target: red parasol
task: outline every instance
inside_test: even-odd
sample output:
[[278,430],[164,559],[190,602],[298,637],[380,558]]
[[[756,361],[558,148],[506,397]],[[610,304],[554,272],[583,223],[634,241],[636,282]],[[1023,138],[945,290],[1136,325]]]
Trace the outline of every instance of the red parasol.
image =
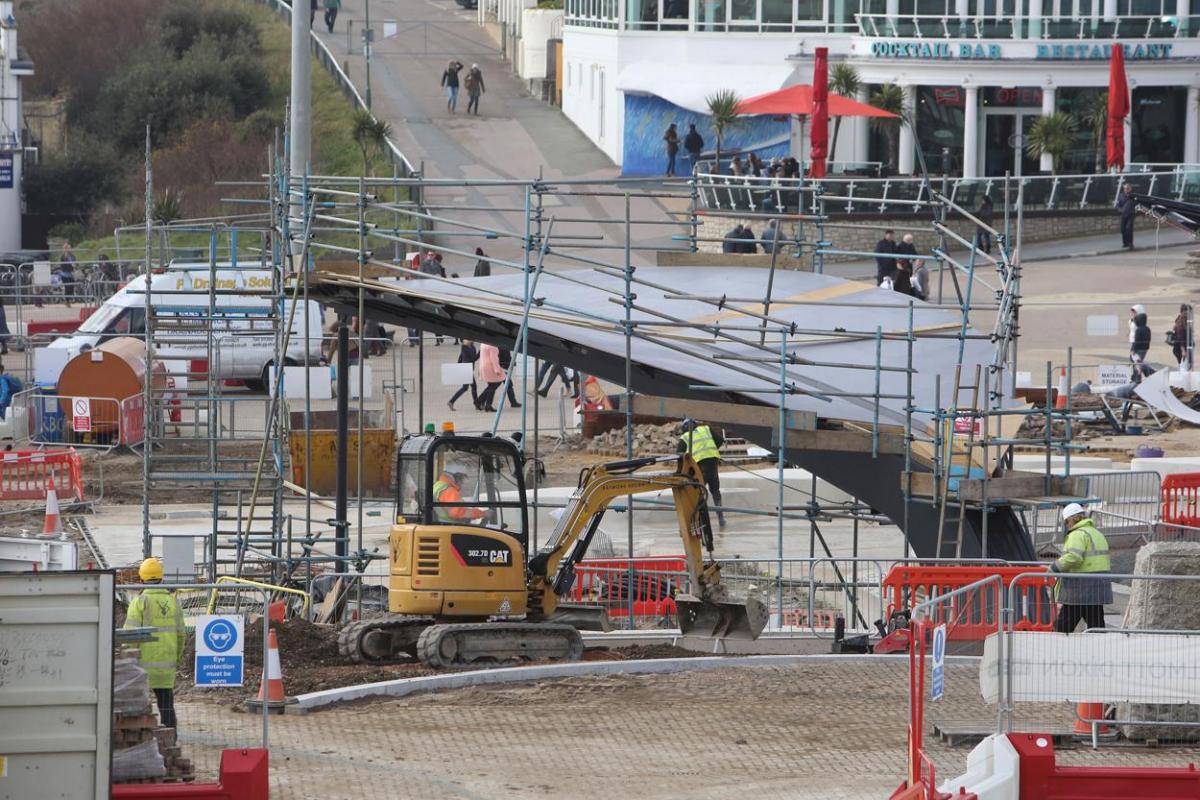
[[828,83],[828,49],[824,47],[817,47],[815,53],[813,81],[811,94],[812,118],[810,160],[810,175],[814,178],[823,178],[826,173],[826,160],[828,156],[828,132],[829,110]]
[[1108,96],[1107,133],[1107,166],[1121,171],[1125,166],[1124,118],[1130,113],[1130,101],[1124,66],[1123,47],[1118,41],[1112,44]]
[[[746,115],[764,115],[785,116],[789,115],[808,116],[813,115],[813,87],[808,85],[795,85],[745,99],[738,105],[738,113]],[[827,93],[829,116],[846,116],[896,118],[894,114],[864,103],[832,93]]]

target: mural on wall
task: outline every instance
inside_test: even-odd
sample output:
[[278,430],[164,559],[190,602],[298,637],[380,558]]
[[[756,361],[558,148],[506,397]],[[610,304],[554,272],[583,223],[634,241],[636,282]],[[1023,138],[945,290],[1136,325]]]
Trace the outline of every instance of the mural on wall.
[[[676,174],[685,175],[693,168],[681,144],[690,124],[695,124],[705,143],[704,156],[711,158],[716,144],[716,136],[708,122],[708,116],[682,108],[656,96],[626,93],[625,98],[622,174],[626,176],[651,176],[664,174],[667,162],[664,135],[671,122],[676,124],[681,143],[676,165]],[[727,153],[755,151],[764,160],[788,155],[790,126],[787,120],[762,116],[742,117],[740,124],[726,133],[722,146],[723,161]]]

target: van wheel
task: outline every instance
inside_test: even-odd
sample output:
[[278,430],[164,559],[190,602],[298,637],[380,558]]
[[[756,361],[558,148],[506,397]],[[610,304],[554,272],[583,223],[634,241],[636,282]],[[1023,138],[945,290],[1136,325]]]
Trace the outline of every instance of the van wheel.
[[[258,379],[249,379],[245,381],[246,386],[254,392],[263,393],[269,393],[269,386],[271,379],[271,370],[274,364],[273,360],[266,363],[263,368]],[[297,366],[298,362],[289,357],[284,359],[284,367]]]

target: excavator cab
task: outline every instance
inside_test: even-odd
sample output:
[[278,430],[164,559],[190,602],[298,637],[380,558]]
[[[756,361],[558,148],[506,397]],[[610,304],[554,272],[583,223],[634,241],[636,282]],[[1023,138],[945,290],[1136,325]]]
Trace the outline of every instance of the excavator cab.
[[527,603],[525,587],[528,517],[525,496],[522,455],[513,441],[495,437],[457,436],[450,429],[442,434],[430,433],[406,438],[401,446],[398,460],[396,517],[390,538],[389,609],[394,613],[428,615],[440,618],[476,619],[524,615]]
[[527,511],[523,473],[523,456],[513,441],[496,437],[456,436],[452,434],[410,436],[402,443],[398,461],[397,486],[397,521],[427,525],[447,524],[476,526],[501,531],[519,541],[524,551],[527,539]]

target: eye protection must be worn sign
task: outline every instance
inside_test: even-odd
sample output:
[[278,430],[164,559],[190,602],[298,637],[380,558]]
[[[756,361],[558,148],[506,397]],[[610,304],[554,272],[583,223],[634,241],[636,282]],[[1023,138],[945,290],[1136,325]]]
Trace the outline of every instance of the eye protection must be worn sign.
[[199,687],[208,686],[242,686],[244,669],[244,619],[240,616],[204,615],[197,618],[195,642],[195,685]]

